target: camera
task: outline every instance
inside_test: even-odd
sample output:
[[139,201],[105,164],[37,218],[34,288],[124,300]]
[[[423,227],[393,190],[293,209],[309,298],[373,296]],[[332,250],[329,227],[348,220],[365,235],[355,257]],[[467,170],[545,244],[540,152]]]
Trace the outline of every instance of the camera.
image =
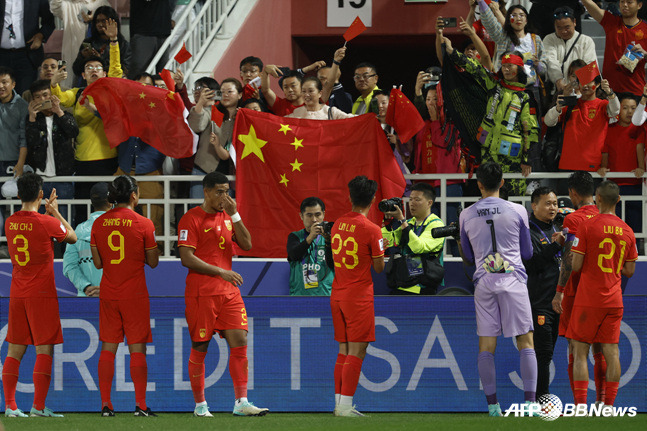
[[451,236],[455,238],[459,237],[460,233],[460,229],[458,223],[454,222],[446,226],[434,228],[431,231],[432,237],[439,238]]
[[380,202],[379,201],[378,208],[381,212],[386,212],[395,211],[397,207],[401,207],[402,205],[402,199],[398,197],[394,197]]
[[332,228],[334,224],[334,222],[323,221],[320,223],[317,224],[322,227],[324,235],[330,235],[331,233]]
[[444,27],[448,28],[452,28],[457,27],[457,18],[455,17],[451,17],[449,18],[443,18],[443,23]]

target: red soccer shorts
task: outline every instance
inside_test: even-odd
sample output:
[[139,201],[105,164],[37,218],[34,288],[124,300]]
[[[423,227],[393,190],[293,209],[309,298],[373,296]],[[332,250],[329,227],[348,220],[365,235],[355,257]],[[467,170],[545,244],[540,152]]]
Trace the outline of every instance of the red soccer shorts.
[[337,342],[371,342],[375,341],[375,322],[374,303],[372,300],[368,301],[340,301],[331,299],[331,308],[334,331],[334,337]]
[[558,335],[563,337],[570,338],[566,335],[569,326],[569,322],[571,315],[575,296],[568,296],[564,295],[562,301],[562,313],[560,314],[559,329]]
[[623,307],[613,308],[597,308],[574,305],[571,317],[571,322],[567,334],[567,338],[590,344],[596,343],[613,344],[619,344],[620,330],[623,313]]
[[150,324],[150,305],[148,297],[114,300],[100,299],[100,340],[104,342],[113,343],[119,343],[124,341],[124,334],[128,344],[133,344],[148,343],[152,342],[152,336]]
[[8,322],[8,329],[6,341],[14,344],[25,345],[50,345],[63,343],[63,339],[59,313],[58,301],[56,297],[28,297],[26,298],[10,298]]
[[213,334],[224,330],[237,329],[248,330],[247,315],[245,305],[239,291],[226,294],[200,297],[185,297],[185,315],[188,325],[190,335],[193,342],[203,342],[211,340]]

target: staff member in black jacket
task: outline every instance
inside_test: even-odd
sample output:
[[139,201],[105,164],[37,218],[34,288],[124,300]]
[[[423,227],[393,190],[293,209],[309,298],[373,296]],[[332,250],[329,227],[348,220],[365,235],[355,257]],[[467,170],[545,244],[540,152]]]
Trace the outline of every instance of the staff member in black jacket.
[[553,311],[551,303],[555,293],[559,275],[562,247],[566,240],[565,235],[554,226],[553,222],[558,211],[558,206],[556,194],[551,188],[541,187],[533,191],[531,199],[533,211],[529,218],[530,231],[533,249],[533,258],[524,262],[528,276],[528,288],[534,323],[534,343],[538,365],[537,388],[537,397],[549,393],[550,366],[556,341],[558,337],[559,315]]

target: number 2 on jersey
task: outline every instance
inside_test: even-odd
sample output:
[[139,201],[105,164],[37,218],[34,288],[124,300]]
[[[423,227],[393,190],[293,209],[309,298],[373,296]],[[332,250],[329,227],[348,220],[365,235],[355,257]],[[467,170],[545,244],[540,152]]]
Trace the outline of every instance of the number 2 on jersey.
[[[111,259],[110,262],[112,264],[118,264],[123,261],[125,256],[124,237],[119,231],[115,230],[109,234],[108,239],[108,244],[111,250],[119,252],[119,259]],[[117,238],[117,244],[115,244],[114,238]]]
[[[598,257],[598,265],[602,272],[609,273],[613,273],[613,260],[612,260],[616,250],[616,245],[614,241],[610,238],[606,238],[599,243],[599,249],[603,249],[606,243],[611,245],[610,251],[606,254],[600,253]],[[626,247],[626,242],[622,240],[619,241],[621,248],[619,259],[618,262],[618,267],[616,271],[618,274],[621,272],[623,265],[623,260],[625,255]],[[604,260],[611,260],[610,267],[604,266]]]
[[[345,253],[348,257],[352,257],[352,263],[348,262],[346,256],[342,257],[342,262],[347,269],[352,269],[356,267],[359,263],[359,259],[357,254],[358,248],[358,244],[355,239],[351,236],[342,241],[340,234],[335,234],[332,239],[332,250],[335,255],[340,253],[344,247]],[[343,265],[341,263],[335,262],[335,267],[340,267]],[[338,246],[335,246],[335,241],[338,241]]]

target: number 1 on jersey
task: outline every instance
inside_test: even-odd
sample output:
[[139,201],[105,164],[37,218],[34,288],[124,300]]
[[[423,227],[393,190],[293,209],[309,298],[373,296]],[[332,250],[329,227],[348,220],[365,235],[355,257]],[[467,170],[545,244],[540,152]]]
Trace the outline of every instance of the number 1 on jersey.
[[486,220],[486,223],[491,226],[490,227],[491,236],[492,244],[492,252],[493,254],[497,253],[496,238],[494,225],[494,221],[492,220]]

